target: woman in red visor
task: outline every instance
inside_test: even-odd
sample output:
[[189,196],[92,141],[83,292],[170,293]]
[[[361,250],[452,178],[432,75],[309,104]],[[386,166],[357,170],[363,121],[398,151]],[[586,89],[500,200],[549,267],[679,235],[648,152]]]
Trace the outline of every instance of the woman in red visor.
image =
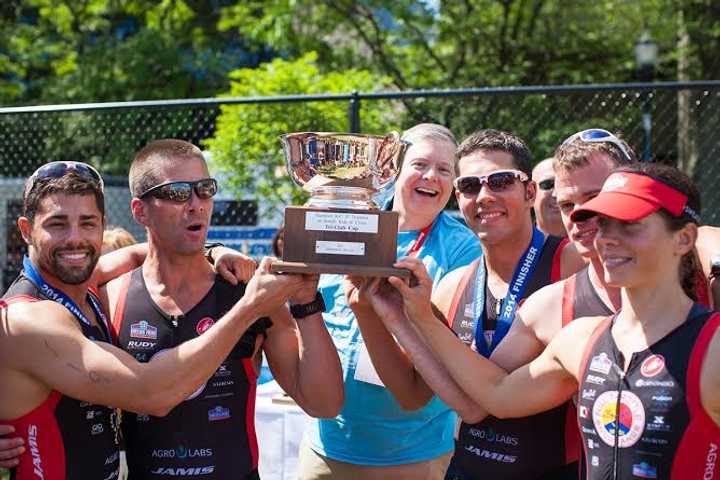
[[687,177],[675,168],[653,164],[638,164],[617,169],[606,181],[600,194],[573,213],[573,221],[598,215],[599,231],[595,241],[609,286],[622,287],[622,308],[614,317],[577,319],[562,330],[537,359],[509,374],[461,345],[460,341],[426,309],[429,281],[421,265],[410,258],[397,265],[412,269],[420,283],[411,287],[394,278],[390,281],[402,294],[405,312],[397,308],[396,315],[406,315],[418,328],[452,376],[474,400],[496,417],[523,417],[554,407],[577,395],[578,419],[584,446],[588,480],[652,478],[681,480],[720,478],[720,332],[720,316],[695,303],[691,259],[699,222],[700,202],[698,190]]

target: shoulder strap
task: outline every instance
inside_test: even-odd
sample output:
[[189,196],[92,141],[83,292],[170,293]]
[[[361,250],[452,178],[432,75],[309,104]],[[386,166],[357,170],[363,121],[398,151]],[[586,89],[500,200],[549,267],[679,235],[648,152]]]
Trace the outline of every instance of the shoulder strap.
[[704,274],[701,269],[695,270],[695,275],[694,279],[695,287],[696,301],[701,304],[709,308],[713,308],[712,301],[709,291],[709,284]]
[[455,318],[460,301],[471,278],[473,278],[475,272],[479,264],[483,259],[482,255],[469,264],[458,285],[454,293],[453,297],[446,320],[451,327]]
[[551,284],[560,280],[562,274],[561,267],[562,253],[566,247],[569,243],[568,237],[563,237],[559,242],[557,246],[553,257],[551,273]]
[[5,308],[10,305],[15,303],[32,302],[40,301],[41,299],[28,295],[23,294],[19,294],[0,300],[0,308]]
[[561,309],[562,315],[561,325],[563,327],[570,323],[575,318],[575,296],[577,273],[564,280],[563,284],[562,305]]
[[[598,324],[590,336],[584,350],[581,361],[579,373],[579,378],[582,378],[586,370],[589,358],[599,337],[608,329],[612,322],[614,316],[608,316]],[[581,381],[577,382],[581,385]]]
[[113,340],[117,343],[118,341],[123,319],[127,296],[133,271],[130,271],[125,273],[119,278],[121,283],[120,285],[119,294],[111,324],[111,329]]
[[701,372],[705,357],[710,343],[715,333],[720,325],[720,313],[714,312],[708,319],[699,334],[692,349],[688,365],[687,380],[687,398],[688,406],[691,417],[697,415],[707,415],[701,404],[700,385],[700,380]]

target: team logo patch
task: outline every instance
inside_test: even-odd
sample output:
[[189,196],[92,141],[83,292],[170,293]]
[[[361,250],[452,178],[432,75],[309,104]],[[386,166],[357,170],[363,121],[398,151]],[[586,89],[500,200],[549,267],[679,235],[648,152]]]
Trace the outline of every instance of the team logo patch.
[[612,366],[612,362],[606,353],[603,352],[598,355],[594,356],[591,361],[589,368],[589,370],[606,375],[608,375],[610,371]]
[[645,359],[641,365],[641,374],[644,376],[649,378],[657,376],[658,374],[662,372],[665,366],[665,361],[663,356],[658,354],[654,354]]
[[230,412],[229,408],[225,408],[220,406],[217,406],[212,409],[208,411],[208,419],[210,422],[217,421],[225,420],[230,418]]
[[199,321],[196,327],[196,332],[197,330],[198,335],[201,335],[211,327],[215,322],[212,318],[208,317],[205,317]]
[[633,392],[623,391],[620,396],[619,409],[618,405],[618,391],[608,391],[599,395],[593,406],[592,414],[594,426],[602,440],[609,446],[615,446],[616,428],[618,447],[625,448],[633,446],[640,438],[644,430],[645,420],[645,411],[641,401]]
[[657,468],[645,462],[638,464],[633,464],[633,476],[641,478],[653,479],[657,478]]
[[134,338],[156,340],[157,338],[157,328],[151,325],[147,321],[143,320],[141,321],[130,325],[130,337]]

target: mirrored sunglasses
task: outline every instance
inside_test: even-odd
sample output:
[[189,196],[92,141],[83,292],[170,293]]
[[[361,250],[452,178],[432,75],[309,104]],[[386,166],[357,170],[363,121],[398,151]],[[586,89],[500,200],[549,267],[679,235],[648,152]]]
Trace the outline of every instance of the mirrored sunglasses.
[[192,182],[182,181],[169,182],[151,187],[137,197],[142,199],[148,196],[163,200],[168,200],[179,203],[184,203],[190,200],[193,190],[199,199],[208,199],[213,197],[217,192],[218,188],[216,180],[212,178],[207,178]]
[[69,173],[73,172],[81,177],[91,180],[99,186],[100,190],[104,192],[104,183],[100,174],[95,168],[88,164],[82,162],[68,161],[55,161],[46,164],[38,168],[27,180],[24,191],[24,199],[28,196],[38,181],[49,178],[59,178],[63,177]]
[[633,159],[630,155],[627,149],[620,140],[619,138],[607,130],[594,128],[596,129],[588,129],[576,133],[567,138],[562,144],[563,146],[571,143],[579,138],[582,141],[587,143],[608,142],[612,144],[620,150],[626,158],[627,160],[632,161]]
[[497,193],[505,191],[514,185],[517,181],[524,182],[528,181],[529,177],[523,172],[516,170],[500,170],[484,176],[467,175],[456,178],[454,183],[456,190],[462,194],[477,195],[481,190],[483,185],[487,185],[492,192]]

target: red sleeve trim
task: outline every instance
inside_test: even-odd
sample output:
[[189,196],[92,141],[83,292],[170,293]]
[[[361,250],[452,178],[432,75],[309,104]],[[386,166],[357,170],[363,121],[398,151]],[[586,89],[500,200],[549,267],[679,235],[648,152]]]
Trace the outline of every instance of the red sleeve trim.
[[[707,415],[702,406],[700,392],[700,381],[701,371],[705,356],[710,343],[716,331],[720,325],[720,313],[713,313],[706,322],[697,338],[689,359],[687,378],[687,398],[688,406],[691,417],[698,415]],[[709,418],[707,419],[712,422]]]
[[128,292],[132,273],[132,271],[124,273],[120,278],[121,283],[117,302],[111,324],[111,330],[115,343],[118,344],[126,302]]
[[563,328],[570,323],[575,317],[575,294],[577,274],[575,274],[564,281],[563,285],[562,304],[561,308],[562,314],[561,324]]
[[255,406],[256,398],[257,376],[253,366],[252,357],[242,359],[242,363],[249,383],[248,397],[246,403],[246,416],[245,420],[248,438],[248,444],[250,448],[253,467],[258,469],[259,459],[259,452],[255,426]]
[[453,321],[456,315],[460,300],[470,280],[473,276],[479,263],[483,258],[481,256],[469,264],[454,293],[453,297],[446,320],[447,320],[448,326],[452,327]]
[[686,399],[690,416],[690,420],[674,454],[670,479],[675,480],[710,478],[717,478],[720,473],[720,464],[717,460],[718,450],[720,443],[720,428],[702,407],[700,395],[700,378],[702,366],[711,340],[720,325],[720,314],[714,313],[706,322],[697,338],[690,355],[686,383]]
[[572,400],[566,403],[565,434],[565,465],[578,461],[579,461],[582,451],[582,438],[578,427],[577,416],[577,410]]
[[561,268],[562,253],[569,243],[568,237],[564,237],[559,243],[556,249],[553,257],[550,282],[554,283],[562,279],[561,276],[562,273]]
[[64,479],[66,474],[66,462],[62,437],[55,416],[55,409],[62,396],[59,392],[52,390],[43,402],[27,413],[16,419],[2,421],[15,427],[15,435],[19,436],[24,439],[26,446],[31,444],[32,448],[27,448],[19,457],[20,464],[15,468],[12,478],[18,480],[27,480],[36,479],[41,476],[35,468],[34,461],[41,460],[42,472],[42,478],[55,479]]
[[4,307],[3,308],[15,303],[32,302],[40,301],[40,299],[29,295],[22,294],[20,295],[16,295],[5,299],[0,301],[0,307]]

